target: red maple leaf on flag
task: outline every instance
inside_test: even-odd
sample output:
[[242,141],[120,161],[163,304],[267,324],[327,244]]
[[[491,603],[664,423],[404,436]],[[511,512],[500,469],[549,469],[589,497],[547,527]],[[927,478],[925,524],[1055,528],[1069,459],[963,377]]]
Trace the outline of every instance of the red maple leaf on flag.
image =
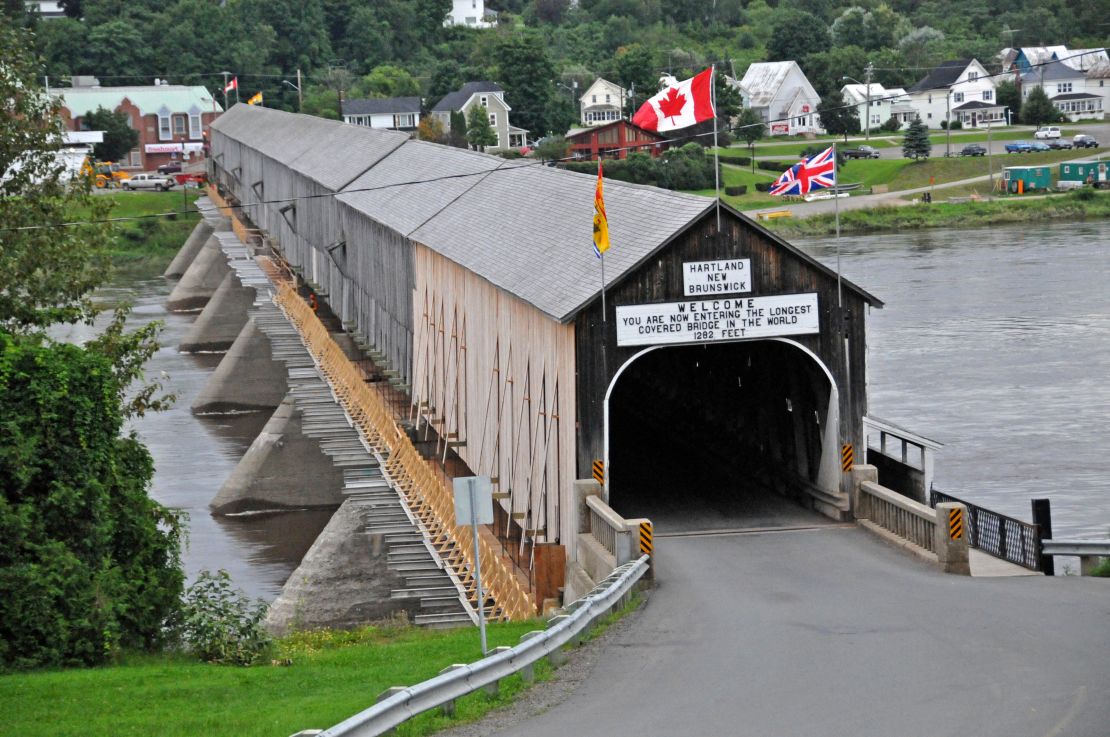
[[679,93],[677,87],[671,87],[668,91],[665,97],[659,100],[658,104],[660,111],[664,117],[672,118],[681,115],[686,103],[686,97]]

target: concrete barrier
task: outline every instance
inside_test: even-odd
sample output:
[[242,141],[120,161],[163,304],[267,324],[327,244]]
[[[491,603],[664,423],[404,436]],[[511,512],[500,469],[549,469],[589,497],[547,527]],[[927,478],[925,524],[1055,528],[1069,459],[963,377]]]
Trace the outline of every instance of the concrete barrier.
[[231,270],[226,257],[215,236],[210,236],[201,250],[172,291],[167,300],[166,306],[169,311],[192,311],[201,309],[205,306],[217,289],[227,273]]
[[288,392],[288,378],[285,366],[273,359],[269,338],[257,328],[252,320],[248,320],[225,356],[191,406],[193,412],[199,414],[225,414],[237,412],[271,410],[276,409]]
[[169,279],[180,279],[192,263],[214,231],[213,225],[205,220],[201,220],[192,231],[184,244],[165,271],[164,276]]
[[254,288],[243,286],[234,272],[230,270],[178,346],[180,352],[225,351],[229,349],[248,320],[248,312],[254,301],[256,293]]
[[285,397],[208,506],[215,515],[286,508],[336,507],[343,503],[343,474],[321,450],[318,441],[302,434],[301,416],[291,397]]

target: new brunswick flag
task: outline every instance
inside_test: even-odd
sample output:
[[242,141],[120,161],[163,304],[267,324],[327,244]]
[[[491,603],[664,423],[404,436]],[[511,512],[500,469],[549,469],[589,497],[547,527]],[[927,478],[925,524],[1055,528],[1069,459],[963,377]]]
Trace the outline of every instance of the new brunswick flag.
[[610,247],[608,223],[603,194],[602,162],[599,156],[598,165],[598,175],[594,199],[595,214],[593,220],[593,235],[594,251],[599,259]]
[[261,105],[263,102],[263,95],[261,91],[259,91],[248,100],[247,103],[249,105]]

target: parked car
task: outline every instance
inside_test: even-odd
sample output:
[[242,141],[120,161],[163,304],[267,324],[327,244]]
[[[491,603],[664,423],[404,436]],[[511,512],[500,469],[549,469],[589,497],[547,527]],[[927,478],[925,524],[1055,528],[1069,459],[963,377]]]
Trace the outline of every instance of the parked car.
[[176,185],[174,179],[158,174],[137,174],[121,183],[122,188],[130,190],[137,189],[157,189],[163,191],[169,190]]
[[1039,141],[1034,141],[1029,143],[1030,152],[1040,152],[1047,151],[1051,150],[1049,144],[1043,143]]
[[1075,148],[1094,148],[1099,147],[1098,141],[1088,135],[1080,134],[1073,137],[1073,144]]
[[984,146],[977,144],[970,144],[963,147],[963,149],[959,152],[959,156],[983,156],[988,152]]
[[180,161],[172,161],[157,167],[157,172],[161,174],[167,174],[182,172],[182,166]]
[[858,159],[862,158],[871,159],[876,159],[880,158],[879,151],[868,145],[862,145],[855,149],[845,149],[839,152],[847,159]]
[[1061,136],[1061,129],[1057,126],[1043,126],[1036,131],[1034,135],[1034,139],[1059,139]]
[[1046,145],[1053,150],[1072,149],[1074,144],[1070,141],[1065,139],[1052,139]]
[[1028,153],[1033,150],[1032,148],[1032,144],[1028,142],[1014,142],[1012,143],[1005,144],[1004,148],[1007,153]]

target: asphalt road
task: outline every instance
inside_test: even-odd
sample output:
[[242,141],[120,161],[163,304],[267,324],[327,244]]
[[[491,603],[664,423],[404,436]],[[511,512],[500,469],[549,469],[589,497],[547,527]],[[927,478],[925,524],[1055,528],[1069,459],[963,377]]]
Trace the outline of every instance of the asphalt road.
[[661,538],[657,540],[657,586],[641,613],[608,646],[592,671],[561,704],[494,734],[563,737],[570,735],[649,737],[655,735],[857,737],[1107,737],[1110,733],[1110,580],[1075,577],[976,579],[946,575],[856,528],[828,527],[811,530],[776,533]]

